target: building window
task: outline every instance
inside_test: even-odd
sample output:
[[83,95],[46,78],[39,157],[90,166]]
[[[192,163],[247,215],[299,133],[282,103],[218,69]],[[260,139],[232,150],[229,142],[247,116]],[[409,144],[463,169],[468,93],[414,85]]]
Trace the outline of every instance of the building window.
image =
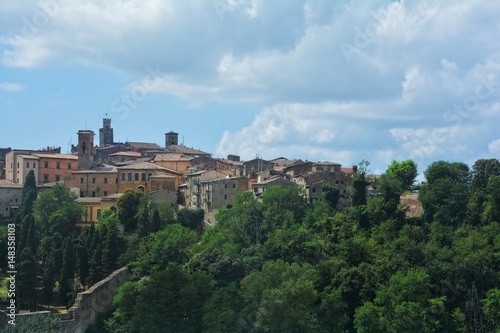
[[227,195],[224,195],[224,199],[227,199]]
[[127,179],[128,177],[128,181],[132,181],[132,173],[128,173],[127,177],[128,175]]
[[344,184],[344,181],[341,181],[341,184]]
[[141,180],[144,181],[146,180],[146,175],[147,174],[143,173],[141,175]]
[[148,179],[149,181],[152,175],[151,173],[148,173]]
[[103,194],[105,196],[107,196],[107,191],[104,191]]
[[96,192],[94,191],[92,191],[92,197],[95,197],[96,196]]
[[26,165],[27,168],[29,168],[29,162],[27,162]]
[[82,176],[80,179],[80,183],[83,184],[84,183],[84,179]]
[[125,173],[121,173],[121,180],[124,181],[125,181]]
[[339,184],[339,183],[338,179],[335,183],[338,184]]
[[94,183],[95,185],[96,179],[97,178],[92,178],[92,183]]
[[108,183],[108,179],[106,178],[104,178],[104,184],[107,184]]
[[44,174],[43,177],[43,182],[45,183],[49,182],[49,175],[48,174]]
[[36,163],[33,163],[33,168],[36,168]]
[[60,177],[61,177],[58,173],[56,176],[56,182],[59,182],[60,181]]
[[71,170],[72,168],[72,167],[71,163],[68,163],[68,169]]
[[101,216],[101,209],[98,209],[97,212],[97,218],[99,219]]
[[316,189],[314,186],[312,189],[312,193],[316,193]]
[[56,164],[56,168],[59,169],[60,169],[60,162],[57,162]]
[[224,184],[224,187],[227,188],[227,184]]
[[139,173],[135,173],[134,178],[135,181],[138,181],[139,179]]
[[19,161],[17,164],[17,168],[19,168]]
[[236,186],[235,185],[237,184],[232,184],[232,187],[235,188]]
[[82,191],[80,191],[80,197],[84,197],[84,192]]
[[48,168],[48,161],[45,161],[44,164],[44,168]]

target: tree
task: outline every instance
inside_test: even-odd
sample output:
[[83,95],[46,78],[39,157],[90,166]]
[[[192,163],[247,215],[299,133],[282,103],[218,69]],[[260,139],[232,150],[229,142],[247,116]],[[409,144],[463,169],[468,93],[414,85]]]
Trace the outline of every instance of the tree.
[[202,229],[205,211],[201,209],[195,210],[184,208],[177,211],[177,222],[183,226],[191,229],[196,231],[200,236]]
[[51,234],[57,233],[66,238],[72,231],[72,226],[81,219],[81,217],[84,212],[84,207],[75,201],[77,197],[69,188],[58,182],[55,186],[48,190],[42,192],[34,204],[34,212],[36,220],[41,226],[41,235],[44,236]]
[[405,272],[398,272],[390,278],[389,285],[380,288],[373,302],[366,302],[356,310],[354,321],[357,332],[386,332],[390,333],[405,332],[459,332],[458,328],[452,324],[451,319],[444,306],[445,297],[432,298],[429,274],[420,269],[412,269]]
[[[130,328],[126,331],[135,332],[180,332],[193,333],[202,331],[203,323],[203,305],[210,295],[212,289],[210,277],[202,272],[189,273],[183,270],[180,264],[169,263],[165,269],[141,280],[136,288],[132,285],[126,284],[118,290],[120,297],[116,299],[118,308],[117,313],[126,318],[131,318],[126,322]],[[130,292],[132,297],[127,296]]]
[[391,175],[395,177],[401,184],[402,188],[401,189],[402,191],[410,189],[416,178],[418,174],[417,165],[413,160],[409,159],[404,161],[398,162],[394,160],[388,168],[386,173]]
[[29,250],[30,249],[24,248],[19,257],[19,263],[17,266],[18,273],[16,281],[16,291],[18,296],[17,300],[22,308],[32,311],[36,311],[37,291],[38,281],[37,277],[39,269],[38,263]]
[[118,209],[118,220],[125,226],[125,231],[130,232],[134,232],[137,228],[137,220],[136,216],[139,211],[142,198],[144,197],[144,193],[142,191],[138,190],[127,189],[122,196],[118,199],[117,203]]
[[142,197],[140,207],[136,217],[137,223],[137,232],[139,237],[143,237],[148,234],[152,232],[152,224],[149,197],[146,195]]
[[198,238],[193,230],[184,227],[178,224],[168,226],[164,229],[156,233],[150,234],[142,239],[139,248],[136,261],[131,266],[137,267],[141,275],[145,275],[160,271],[166,268],[169,262],[185,263],[189,259],[190,253],[189,248],[196,243]]
[[101,216],[101,220],[99,229],[101,233],[102,245],[102,267],[105,274],[109,274],[117,268],[118,260],[121,250],[119,234],[119,230],[117,224],[117,214],[110,210],[104,210]]
[[489,178],[485,192],[486,196],[486,200],[484,204],[485,209],[484,207],[483,220],[485,224],[493,221],[500,222],[500,176],[493,176]]
[[71,293],[74,287],[73,283],[75,275],[75,254],[72,236],[64,241],[63,252],[63,260],[62,267],[60,275],[59,284],[59,298],[62,304],[67,306],[68,302],[71,297]]
[[336,209],[340,198],[340,191],[338,187],[333,186],[329,184],[325,184],[323,187],[323,192],[322,194],[323,200],[327,202],[329,206],[333,209]]
[[244,318],[248,318],[253,331],[261,332],[316,332],[320,329],[317,315],[317,306],[318,294],[314,287],[318,277],[313,267],[307,264],[301,266],[295,263],[291,264],[279,260],[265,263],[261,271],[250,274],[242,283],[242,292],[245,303],[245,307],[243,311]]
[[36,249],[38,245],[37,233],[35,229],[35,225],[33,217],[33,204],[36,199],[36,182],[33,170],[30,170],[27,176],[23,189],[20,207],[16,214],[16,223],[20,229],[20,235],[18,247],[20,253],[25,247],[29,247],[32,254],[36,254]]
[[436,221],[443,224],[454,225],[463,222],[467,211],[469,175],[468,166],[462,163],[439,161],[431,164],[424,173],[428,183],[421,186],[419,193],[419,199],[424,210],[424,221],[429,222]]
[[500,161],[496,159],[480,159],[475,162],[470,173],[471,177],[470,196],[467,208],[468,208],[467,217],[468,222],[472,224],[477,225],[484,221],[484,216],[486,207],[485,206],[487,199],[487,189],[490,178],[496,176],[500,176]]
[[352,205],[355,206],[365,205],[367,204],[366,193],[366,188],[369,184],[365,177],[365,173],[359,172],[353,175],[352,186],[353,191],[352,198]]

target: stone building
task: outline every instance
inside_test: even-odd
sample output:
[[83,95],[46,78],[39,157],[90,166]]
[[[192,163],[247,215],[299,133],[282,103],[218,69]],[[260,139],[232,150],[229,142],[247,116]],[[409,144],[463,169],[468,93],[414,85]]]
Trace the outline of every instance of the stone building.
[[194,158],[180,153],[165,153],[163,154],[159,154],[154,157],[153,163],[159,166],[167,168],[175,171],[180,172],[185,176],[186,176],[188,168],[191,166],[191,160]]
[[78,156],[73,155],[69,154],[41,154],[37,153],[32,155],[39,157],[38,184],[42,184],[51,182],[55,182],[64,181],[67,177],[71,176],[71,173],[78,169],[79,164],[78,161]]
[[259,197],[266,192],[267,189],[272,186],[289,187],[293,186],[297,186],[293,181],[286,179],[286,177],[275,175],[268,179],[253,183],[252,186],[252,190],[253,194],[257,197]]
[[213,179],[207,181],[201,182],[199,200],[199,208],[204,209],[205,213],[205,219],[215,223],[214,216],[222,208],[232,208],[237,194],[243,191],[248,191],[248,179],[243,176],[239,177],[236,177]]
[[279,157],[272,160],[270,161],[274,163],[274,167],[273,168],[274,170],[283,171],[288,167],[299,164],[303,163],[304,162],[300,159],[288,159],[283,157]]
[[79,188],[81,197],[105,197],[118,192],[118,171],[116,167],[108,165],[100,165],[87,170],[79,170],[74,172],[65,180],[65,184],[69,187]]
[[168,184],[172,182],[170,178],[156,178],[156,181],[152,181],[152,176],[173,176],[175,182],[174,189],[176,192],[183,176],[183,174],[179,172],[165,168],[149,162],[139,162],[132,164],[117,167],[118,171],[118,192],[122,193],[127,189],[139,189],[148,193],[152,191],[160,190],[162,186],[165,188],[169,186]]
[[118,163],[132,161],[142,158],[142,156],[141,152],[125,151],[120,151],[122,152],[118,152],[111,154],[108,155],[108,159],[109,163]]
[[262,171],[270,169],[273,169],[274,165],[274,163],[270,161],[265,160],[259,157],[248,161],[245,161],[243,164],[244,171],[244,175],[250,178],[255,178],[256,174]]
[[[352,182],[352,175],[341,171],[311,171],[311,172],[299,175],[293,179],[302,190],[309,203],[321,199],[324,184],[330,184],[339,188],[341,196],[345,197],[349,197],[349,189]],[[336,169],[340,170],[340,166]]]
[[207,170],[198,172],[191,173],[186,176],[186,182],[179,187],[180,191],[180,196],[179,200],[180,204],[188,208],[201,209],[202,204],[201,199],[201,184],[208,181],[219,179],[224,179],[229,177],[225,174],[216,170]]
[[312,169],[313,163],[308,161],[305,162],[296,164],[286,167],[283,171],[289,175],[293,177],[312,171]]
[[5,219],[12,219],[14,216],[16,211],[21,203],[22,195],[23,185],[17,184],[7,180],[0,180],[0,220]]
[[108,145],[112,145],[114,144],[114,140],[113,129],[111,126],[111,119],[109,118],[103,118],[103,127],[99,129],[99,140],[100,144],[99,145],[100,147],[104,147]]
[[191,167],[195,170],[201,171],[204,170],[212,170],[225,171],[232,170],[231,164],[225,161],[210,157],[212,156],[202,155],[203,156],[194,157],[191,161]]
[[92,168],[95,164],[95,159],[94,161],[96,151],[94,145],[94,132],[90,130],[79,130],[77,134],[78,134],[78,144],[77,148],[78,164],[78,170],[87,170]]

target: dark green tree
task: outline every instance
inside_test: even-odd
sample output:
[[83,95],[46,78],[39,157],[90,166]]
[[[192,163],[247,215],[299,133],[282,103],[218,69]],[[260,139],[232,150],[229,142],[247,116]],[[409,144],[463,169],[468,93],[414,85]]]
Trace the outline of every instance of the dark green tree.
[[479,225],[484,219],[485,207],[487,199],[487,188],[490,178],[494,176],[500,176],[500,161],[496,159],[480,159],[475,162],[470,172],[471,176],[470,195],[468,204],[467,221],[474,225]]
[[448,225],[456,225],[464,221],[467,210],[469,183],[469,170],[467,165],[462,163],[439,161],[431,164],[424,173],[428,183],[422,185],[419,192],[419,200],[424,210],[424,220],[428,223],[435,221]]
[[17,266],[18,275],[16,281],[16,292],[18,297],[15,299],[19,302],[21,309],[26,309],[31,311],[35,311],[37,307],[37,294],[38,280],[37,276],[39,271],[39,266],[35,258],[31,253],[29,249],[25,247],[22,251],[19,257],[19,263]]
[[402,187],[401,190],[402,191],[410,189],[416,178],[418,174],[417,165],[413,160],[409,159],[404,161],[398,162],[394,160],[388,168],[386,173],[395,177],[400,183]]
[[340,196],[340,192],[339,188],[329,184],[325,184],[323,187],[323,191],[322,196],[324,201],[328,203],[328,204],[332,209],[336,209],[339,202]]
[[21,252],[25,247],[29,247],[32,254],[35,255],[38,244],[37,234],[33,217],[33,205],[37,196],[35,175],[33,170],[30,170],[26,178],[23,189],[20,207],[16,214],[16,223],[19,228],[20,234],[18,246],[18,252]]
[[62,267],[59,280],[59,299],[63,305],[67,305],[69,300],[71,299],[71,294],[73,290],[74,286],[75,268],[75,254],[73,242],[73,238],[70,237],[65,239],[63,247],[63,254]]
[[127,189],[122,196],[118,199],[117,203],[118,207],[118,219],[120,223],[124,225],[126,232],[134,232],[137,228],[137,214],[140,208],[142,199],[144,197],[144,193],[142,191],[138,190]]

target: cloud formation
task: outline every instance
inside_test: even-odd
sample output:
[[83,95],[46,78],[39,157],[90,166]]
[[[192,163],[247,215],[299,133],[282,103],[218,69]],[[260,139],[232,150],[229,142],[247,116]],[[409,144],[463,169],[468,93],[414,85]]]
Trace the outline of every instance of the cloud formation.
[[[0,62],[8,68],[31,68],[65,66],[89,66],[134,75],[137,79],[123,88],[130,91],[141,87],[151,92],[170,95],[199,106],[212,102],[234,104],[236,118],[239,104],[257,105],[262,110],[250,124],[238,130],[225,130],[217,146],[217,154],[235,153],[249,159],[257,154],[270,158],[282,155],[319,160],[329,159],[349,164],[368,158],[381,171],[393,159],[415,158],[422,170],[435,159],[448,159],[470,161],[490,153],[498,154],[496,129],[500,116],[500,47],[498,40],[500,5],[496,0],[473,1],[465,0],[376,1],[368,2],[314,0],[298,2],[250,0],[178,1],[148,0],[73,1],[65,0],[49,0],[41,5],[34,2],[20,2],[12,0],[0,3],[0,17],[8,33],[0,35]],[[143,85],[146,66],[162,69],[150,85]]]
[[5,82],[1,82],[0,85],[0,91],[9,92],[19,92],[24,90],[28,87],[26,85],[19,83]]

